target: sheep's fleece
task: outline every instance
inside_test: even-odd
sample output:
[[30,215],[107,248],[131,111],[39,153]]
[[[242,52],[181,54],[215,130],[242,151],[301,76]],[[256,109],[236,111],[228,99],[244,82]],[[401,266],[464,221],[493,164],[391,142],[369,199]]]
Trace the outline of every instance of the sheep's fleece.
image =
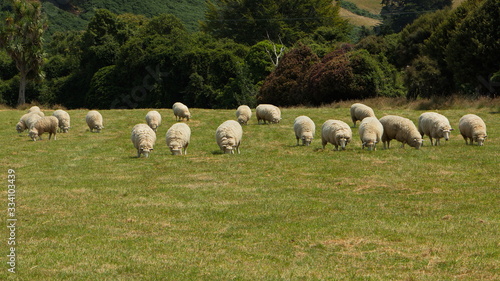
[[351,105],[350,111],[352,122],[353,120],[354,127],[356,127],[356,121],[362,121],[364,118],[369,117],[376,117],[374,112],[372,108],[363,104],[359,103],[354,103],[356,104]]
[[422,137],[414,123],[409,119],[403,117],[392,115],[388,115],[383,117],[379,121],[383,124],[384,130],[382,137],[382,141],[384,144],[384,149],[389,148],[391,139],[395,139],[402,143],[402,147],[404,148],[404,144],[407,144],[419,150],[422,145]]
[[281,112],[279,108],[273,105],[269,104],[261,104],[257,106],[256,111],[256,115],[258,123],[260,124],[260,120],[263,120],[264,125],[267,121],[271,123],[279,123],[282,118],[281,117]]
[[328,120],[323,123],[321,132],[322,134],[322,145],[324,150],[327,143],[332,143],[335,147],[336,150],[338,150],[340,146],[344,151],[347,144],[351,141],[352,137],[352,131],[350,127],[345,122],[338,120]]
[[188,125],[184,123],[177,123],[172,125],[169,129],[166,134],[166,143],[170,150],[173,155],[178,155],[187,154],[187,148],[190,142],[191,131]]
[[223,123],[217,128],[215,136],[216,136],[216,141],[222,151],[227,154],[234,154],[235,149],[239,154],[240,152],[239,147],[242,139],[243,131],[241,125],[236,121],[232,120],[228,120]]
[[460,132],[464,139],[467,146],[469,138],[471,146],[476,141],[478,146],[483,146],[485,141],[487,137],[486,129],[486,125],[482,119],[478,116],[473,114],[467,114],[462,117],[459,121],[459,128]]
[[86,116],[86,121],[89,128],[92,133],[94,129],[95,131],[96,129],[97,134],[98,132],[99,134],[104,127],[103,124],[103,120],[102,116],[98,111],[92,110],[93,111],[89,111]]
[[307,116],[302,115],[302,116],[297,117],[294,122],[294,130],[296,138],[297,144],[298,146],[299,144],[299,139],[302,140],[302,144],[306,146],[310,145],[314,137],[315,131],[315,123]]
[[137,150],[138,158],[142,155],[148,157],[150,152],[153,151],[154,146],[156,141],[156,133],[146,124],[138,124],[133,127],[131,135],[131,140],[134,146]]

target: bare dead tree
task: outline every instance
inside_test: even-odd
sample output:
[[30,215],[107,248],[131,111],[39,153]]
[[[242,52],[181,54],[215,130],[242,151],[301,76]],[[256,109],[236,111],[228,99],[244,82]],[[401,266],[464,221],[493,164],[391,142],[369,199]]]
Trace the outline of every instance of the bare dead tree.
[[267,33],[267,36],[269,41],[273,47],[272,51],[270,50],[266,47],[265,49],[271,61],[275,67],[278,66],[279,62],[279,61],[283,55],[286,48],[285,47],[282,41],[280,36],[278,36],[281,46],[278,52],[278,47],[276,43],[273,42],[270,38],[269,33]]

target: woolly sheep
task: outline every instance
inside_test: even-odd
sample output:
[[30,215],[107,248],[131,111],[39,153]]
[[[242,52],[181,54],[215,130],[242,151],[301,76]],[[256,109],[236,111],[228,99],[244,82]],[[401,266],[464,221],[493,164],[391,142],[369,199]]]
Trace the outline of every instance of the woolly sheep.
[[103,124],[103,120],[102,116],[98,111],[92,110],[88,112],[86,116],[86,121],[88,126],[90,130],[90,132],[94,132],[95,129],[97,133],[100,133],[104,127]]
[[174,114],[176,118],[176,121],[180,121],[182,118],[186,118],[188,122],[189,121],[191,117],[191,115],[187,106],[179,102],[175,102],[177,103],[174,103],[172,109],[173,107]]
[[177,123],[172,125],[169,129],[166,134],[166,143],[170,150],[173,155],[178,155],[187,154],[187,148],[190,142],[191,131],[189,126],[184,123]]
[[369,117],[376,117],[374,112],[372,108],[363,104],[359,103],[354,103],[356,104],[351,105],[350,112],[351,118],[355,128],[356,126],[356,121],[362,121],[364,118]]
[[20,118],[20,120],[16,125],[16,129],[18,133],[21,133],[35,124],[37,120],[44,116],[43,112],[33,112],[25,114]]
[[138,153],[137,157],[140,158],[142,153],[146,158],[149,157],[149,152],[153,151],[154,145],[156,141],[156,133],[146,124],[138,124],[133,127],[131,135],[131,140]]
[[28,113],[35,112],[41,112],[41,109],[37,106],[32,106],[32,107],[28,109]]
[[297,145],[299,145],[299,139],[303,140],[302,141],[302,145],[309,146],[312,141],[314,137],[315,131],[315,124],[309,117],[305,116],[300,116],[295,119],[294,124],[294,130],[297,142]]
[[376,117],[365,117],[361,122],[358,130],[362,144],[362,148],[368,147],[369,150],[376,150],[376,144],[380,142],[383,134],[384,129],[382,124],[380,122]]
[[43,117],[39,119],[38,120],[30,129],[29,133],[29,137],[34,141],[36,141],[37,137],[41,139],[41,135],[46,132],[49,133],[49,141],[51,138],[53,134],[54,136],[54,140],[56,140],[56,135],[59,124],[59,122],[57,118],[53,116],[49,116],[47,117]]
[[159,112],[153,110],[148,112],[145,118],[147,123],[155,133],[157,130],[157,129],[161,124],[162,118]]
[[261,104],[257,106],[256,110],[256,114],[258,122],[260,125],[260,120],[263,120],[264,125],[267,121],[271,123],[279,123],[282,118],[281,117],[281,112],[279,108],[273,105],[269,104]]
[[59,122],[59,126],[60,130],[64,133],[66,133],[69,131],[70,127],[70,116],[66,111],[62,110],[59,109],[59,110],[54,111],[53,116],[57,118]]
[[338,120],[328,120],[323,123],[321,133],[323,150],[328,142],[334,145],[336,150],[338,150],[339,145],[343,151],[345,149],[347,144],[351,141],[352,137],[352,131],[348,124],[342,121]]
[[245,126],[250,119],[252,115],[252,112],[250,108],[246,105],[242,105],[238,107],[236,113],[237,121],[241,124],[245,124]]
[[[420,115],[418,122],[418,129],[423,139],[424,135],[429,136],[431,142],[431,146],[440,144],[440,139],[443,138],[447,141],[449,140],[450,134],[453,129],[452,129],[448,119],[444,116],[438,113],[432,112],[425,112]],[[433,143],[433,137],[436,140]]]
[[235,149],[240,155],[239,147],[242,139],[243,132],[241,125],[236,121],[232,120],[228,120],[223,123],[217,128],[216,133],[216,139],[217,143],[222,151],[227,154],[234,154]]
[[483,120],[479,116],[472,114],[467,114],[460,118],[459,123],[459,127],[460,133],[463,137],[467,146],[469,138],[471,146],[476,141],[478,146],[483,146],[487,136],[486,130],[486,126]]
[[383,130],[382,140],[384,144],[384,149],[389,147],[391,139],[396,139],[397,141],[402,142],[402,147],[407,144],[418,149],[422,146],[422,137],[414,123],[409,119],[403,117],[392,115],[388,115],[383,117],[378,120],[382,123],[384,131]]

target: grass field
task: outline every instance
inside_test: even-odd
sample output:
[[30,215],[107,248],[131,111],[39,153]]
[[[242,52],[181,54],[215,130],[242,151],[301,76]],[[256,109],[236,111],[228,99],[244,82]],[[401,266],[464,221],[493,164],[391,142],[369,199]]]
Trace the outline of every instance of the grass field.
[[[7,169],[14,169],[16,177],[16,274],[8,273],[9,229],[2,227],[0,249],[3,256],[0,271],[0,280],[433,280],[500,280],[499,154],[500,149],[498,100],[490,106],[470,106],[466,103],[438,111],[447,116],[455,129],[450,140],[439,147],[430,147],[428,139],[423,149],[402,148],[394,141],[390,150],[362,151],[357,128],[353,128],[354,138],[345,151],[333,151],[331,145],[322,150],[319,129],[326,119],[339,119],[351,124],[347,103],[317,108],[286,108],[282,110],[283,121],[279,124],[257,126],[255,117],[245,126],[240,156],[220,154],[214,138],[215,128],[226,119],[234,119],[234,110],[192,109],[192,140],[187,156],[171,156],[165,143],[165,132],[176,121],[170,109],[158,109],[164,118],[155,148],[149,158],[138,158],[130,140],[130,129],[137,123],[142,123],[148,110],[102,110],[105,129],[99,134],[89,132],[84,120],[87,110],[70,110],[72,128],[68,134],[58,134],[56,141],[30,141],[26,134],[17,134],[14,127],[24,110],[0,110],[1,164],[4,182],[0,197],[5,224],[7,220]],[[467,146],[458,132],[458,119],[467,112],[482,116],[488,126],[488,138],[484,147]],[[292,126],[295,117],[303,114],[310,116],[317,125],[316,137],[310,147],[296,146]],[[377,115],[398,114],[416,121],[423,110],[402,105],[378,106],[368,101]]]

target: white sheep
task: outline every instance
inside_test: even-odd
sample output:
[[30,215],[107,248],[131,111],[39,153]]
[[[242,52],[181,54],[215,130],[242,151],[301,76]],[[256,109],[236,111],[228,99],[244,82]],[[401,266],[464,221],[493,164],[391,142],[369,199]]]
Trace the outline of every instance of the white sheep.
[[282,118],[281,117],[281,112],[279,108],[273,105],[269,104],[261,104],[257,106],[256,110],[256,114],[258,122],[260,125],[260,120],[263,120],[264,125],[267,121],[271,123],[279,123]]
[[33,106],[28,109],[28,113],[35,112],[41,112],[41,109],[37,106]]
[[459,127],[460,133],[463,137],[467,146],[469,138],[471,146],[476,141],[478,146],[483,146],[487,136],[486,130],[486,126],[483,120],[479,116],[472,114],[467,114],[460,118],[459,123]]
[[178,155],[187,154],[187,148],[190,142],[191,131],[189,126],[184,123],[176,123],[171,126],[168,130],[166,134],[166,143],[170,150],[173,155]]
[[380,122],[376,117],[365,117],[361,122],[358,130],[362,144],[362,148],[368,147],[369,150],[376,150],[376,144],[380,142],[383,134],[384,129],[382,124]]
[[131,135],[131,140],[138,153],[137,157],[140,158],[142,153],[146,158],[149,157],[149,153],[154,150],[154,145],[156,141],[156,133],[146,124],[138,124],[133,127]]
[[16,129],[18,133],[21,133],[35,124],[37,120],[43,117],[44,117],[44,113],[40,111],[38,112],[34,112],[28,113],[23,115],[20,119],[20,120],[16,125]]
[[46,132],[49,133],[49,141],[51,138],[53,134],[54,136],[54,140],[56,140],[56,136],[57,130],[59,126],[59,122],[57,118],[53,116],[49,116],[47,117],[43,117],[39,119],[38,120],[30,129],[29,133],[29,137],[34,141],[36,141],[38,137],[42,140],[41,135]]
[[[418,129],[423,139],[424,135],[429,136],[431,142],[431,146],[440,144],[440,139],[443,138],[447,141],[449,140],[450,134],[453,129],[452,129],[448,119],[444,116],[438,113],[432,112],[425,112],[420,115],[418,122]],[[436,140],[433,143],[433,137]]]
[[86,122],[90,130],[90,132],[94,132],[95,129],[97,133],[100,133],[103,128],[104,128],[103,124],[103,120],[102,116],[98,111],[92,110],[88,112],[86,116]]
[[312,141],[314,137],[315,131],[315,124],[309,117],[305,116],[300,116],[295,119],[294,124],[294,130],[297,142],[297,147],[299,144],[299,139],[303,140],[302,141],[302,145],[309,146]]
[[182,118],[186,118],[188,122],[190,120],[191,116],[190,112],[187,106],[179,102],[177,102],[173,104],[173,111],[176,118],[176,121],[180,121]]
[[64,133],[66,133],[69,131],[70,127],[70,115],[65,111],[60,109],[53,112],[53,116],[57,118],[59,122],[59,126],[60,130]]
[[352,131],[348,124],[342,121],[338,120],[328,120],[323,123],[321,132],[322,142],[323,149],[325,149],[326,144],[329,143],[333,144],[335,146],[335,150],[338,150],[339,145],[343,151],[345,149],[347,144],[351,141],[352,137]]
[[376,117],[374,112],[372,108],[363,104],[359,103],[355,103],[351,105],[350,112],[351,118],[355,128],[356,126],[356,121],[362,121],[364,118],[369,117]]
[[402,143],[402,147],[407,144],[414,148],[419,149],[422,145],[423,140],[422,137],[414,123],[409,119],[403,117],[392,115],[388,115],[383,117],[378,120],[382,123],[384,130],[382,137],[382,140],[384,144],[384,149],[389,148],[391,139],[395,139]]
[[156,132],[158,127],[161,125],[162,118],[159,112],[152,110],[154,111],[149,111],[145,117],[147,124]]
[[245,124],[245,126],[250,119],[252,115],[252,112],[250,108],[246,105],[242,105],[238,107],[236,111],[236,115],[237,121],[241,124]]
[[228,120],[223,123],[217,128],[215,136],[216,137],[216,141],[222,151],[227,154],[234,154],[235,149],[240,155],[239,147],[242,139],[243,132],[242,127],[237,121],[232,120]]

